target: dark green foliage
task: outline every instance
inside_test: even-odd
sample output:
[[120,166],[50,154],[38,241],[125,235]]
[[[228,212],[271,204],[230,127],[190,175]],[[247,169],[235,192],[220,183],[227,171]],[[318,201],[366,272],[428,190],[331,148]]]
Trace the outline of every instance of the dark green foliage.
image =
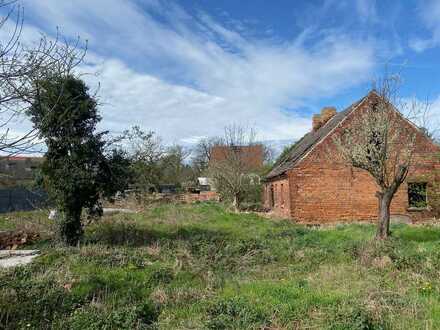
[[72,76],[62,77],[55,76],[51,79],[38,82],[38,96],[28,113],[41,138],[46,142],[47,150],[41,171],[43,185],[48,191],[51,197],[63,215],[59,228],[60,237],[66,244],[75,245],[82,236],[81,216],[83,208],[94,209],[101,197],[111,197],[119,190],[123,190],[127,185],[127,161],[122,152],[112,151],[108,156],[105,149],[106,143],[103,138],[105,133],[96,133],[96,126],[101,118],[98,113],[96,100],[89,95],[88,88],[83,81]]
[[105,161],[102,164],[101,171],[99,172],[100,176],[97,181],[101,183],[100,188],[102,197],[109,199],[113,198],[116,193],[119,192],[123,193],[129,186],[133,179],[134,174],[130,166],[131,164],[130,160],[126,152],[120,149],[113,148],[109,150],[104,150]]

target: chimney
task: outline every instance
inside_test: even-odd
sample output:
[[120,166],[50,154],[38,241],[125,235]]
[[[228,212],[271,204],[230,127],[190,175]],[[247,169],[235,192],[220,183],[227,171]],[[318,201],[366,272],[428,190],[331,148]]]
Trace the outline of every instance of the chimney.
[[321,124],[321,116],[319,114],[315,114],[313,115],[312,124],[312,129],[313,131],[317,131],[322,125]]
[[325,125],[337,112],[335,107],[326,107],[322,108],[320,118],[321,116],[321,126]]
[[313,127],[312,131],[317,131],[317,130],[328,122],[337,112],[335,107],[323,107],[320,114],[317,114],[313,115],[313,123],[312,127]]

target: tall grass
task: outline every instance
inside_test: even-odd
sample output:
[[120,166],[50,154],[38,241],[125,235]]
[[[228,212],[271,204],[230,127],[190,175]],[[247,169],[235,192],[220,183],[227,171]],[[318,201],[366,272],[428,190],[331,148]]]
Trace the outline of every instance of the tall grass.
[[[123,214],[106,217],[87,228],[84,240],[79,248],[64,248],[50,241],[50,223],[43,220],[41,213],[24,213],[19,216],[48,234],[48,243],[40,246],[43,254],[31,265],[0,271],[0,328],[10,329],[261,329],[440,329],[440,230],[435,227],[410,227],[406,225],[393,226],[393,239],[384,243],[372,243],[374,225],[341,225],[334,228],[315,229],[297,225],[287,220],[271,221],[254,214],[231,214],[219,204],[202,203],[193,205],[165,205],[137,214]],[[0,219],[0,228],[13,228],[19,221],[17,215],[8,215]]]

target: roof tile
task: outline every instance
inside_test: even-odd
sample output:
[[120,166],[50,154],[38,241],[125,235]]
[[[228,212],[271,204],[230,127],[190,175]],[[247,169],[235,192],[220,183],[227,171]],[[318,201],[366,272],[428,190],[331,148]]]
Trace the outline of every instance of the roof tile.
[[347,117],[349,113],[363,101],[368,95],[354,103],[344,110],[336,114],[321,127],[318,130],[309,132],[300,139],[295,147],[287,154],[285,158],[278,163],[274,167],[264,179],[270,179],[282,175],[288,170],[292,169],[301,159],[302,157],[318,143],[322,140],[340,123]]

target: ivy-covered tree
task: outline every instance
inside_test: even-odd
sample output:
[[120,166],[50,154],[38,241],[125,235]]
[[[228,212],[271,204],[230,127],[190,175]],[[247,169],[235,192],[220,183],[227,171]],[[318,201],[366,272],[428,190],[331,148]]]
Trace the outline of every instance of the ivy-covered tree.
[[62,215],[59,221],[59,235],[63,242],[70,245],[78,244],[83,232],[81,217],[84,208],[94,209],[98,204],[101,197],[111,197],[118,191],[123,191],[128,185],[128,174],[129,162],[121,151],[114,150],[110,152],[106,152],[105,132],[97,133],[96,126],[101,119],[98,113],[96,100],[89,93],[88,88],[83,81],[73,76],[56,76],[49,80],[38,81],[37,86],[38,94],[28,113],[41,138],[47,144],[47,150],[42,168],[42,178],[43,184]]

